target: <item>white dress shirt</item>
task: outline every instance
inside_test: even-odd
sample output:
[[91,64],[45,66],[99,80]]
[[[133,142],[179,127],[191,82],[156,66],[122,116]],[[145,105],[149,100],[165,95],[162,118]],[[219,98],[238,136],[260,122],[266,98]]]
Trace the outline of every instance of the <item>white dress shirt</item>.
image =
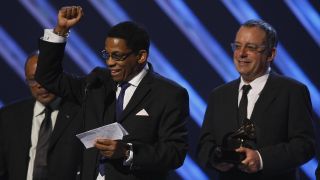
[[[261,92],[265,85],[269,75],[269,73],[268,73],[264,75],[255,79],[255,80],[249,83],[251,87],[251,88],[247,95],[248,99],[247,114],[247,118],[250,119],[252,112],[254,108],[255,104],[259,97]],[[245,83],[241,76],[241,81],[239,86],[238,101],[238,106],[240,105],[240,101],[242,96],[242,86],[244,85],[248,85],[248,83]]]
[[[244,82],[243,78],[241,76],[240,86],[239,84],[238,102],[238,106],[240,105],[240,101],[242,96],[242,91],[243,93],[242,86],[245,85],[249,85],[251,86],[251,90],[249,91],[247,95],[248,99],[247,114],[247,118],[250,119],[255,105],[261,93],[261,92],[265,85],[269,76],[270,70],[270,68],[269,68],[266,73],[266,74],[262,76],[257,78],[248,84],[249,83]],[[257,150],[256,152],[258,153],[260,161],[260,170],[264,169],[263,168],[263,161],[261,156],[259,152]]]
[[[129,102],[134,93],[142,79],[144,78],[147,73],[147,72],[149,69],[148,64],[146,64],[142,70],[128,82],[130,85],[126,90],[124,96],[123,105],[123,109],[125,109],[125,108]],[[119,95],[121,90],[121,88],[118,84],[116,94],[117,99]]]
[[[32,126],[31,133],[31,146],[29,152],[29,158],[30,158],[28,166],[27,176],[27,180],[32,180],[35,156],[36,154],[36,149],[38,140],[38,136],[41,124],[44,119],[45,115],[44,111],[45,107],[45,106],[40,103],[41,102],[36,101],[33,112]],[[56,121],[57,116],[58,114],[58,110],[53,110],[51,114],[52,126],[52,128],[54,128]]]

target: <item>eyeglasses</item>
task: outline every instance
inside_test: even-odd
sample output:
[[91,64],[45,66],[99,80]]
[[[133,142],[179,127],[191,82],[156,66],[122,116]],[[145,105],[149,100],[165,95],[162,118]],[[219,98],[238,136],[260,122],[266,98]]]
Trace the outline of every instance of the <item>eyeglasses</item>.
[[102,58],[106,60],[109,60],[110,56],[113,60],[118,61],[123,61],[127,58],[132,54],[135,52],[133,51],[132,51],[128,53],[109,53],[105,50],[102,50],[101,53]]
[[[249,43],[244,46],[244,50],[249,52],[256,53],[260,53],[266,50],[266,46],[264,45],[260,45]],[[235,43],[231,43],[231,47],[233,51],[233,52],[241,50],[243,46],[241,44]]]
[[34,79],[27,79],[25,80],[27,84],[31,87],[32,87],[38,84],[38,82]]

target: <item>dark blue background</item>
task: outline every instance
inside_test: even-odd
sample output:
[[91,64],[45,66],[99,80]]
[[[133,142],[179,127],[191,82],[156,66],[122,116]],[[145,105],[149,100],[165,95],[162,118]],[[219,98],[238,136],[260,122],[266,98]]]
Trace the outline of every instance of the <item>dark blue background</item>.
[[[116,1],[119,6],[124,9],[131,19],[144,25],[149,32],[153,42],[167,59],[192,86],[205,101],[213,88],[224,83],[224,79],[212,68],[201,54],[162,9],[158,5],[155,1],[147,0],[123,0]],[[307,31],[287,5],[282,1],[273,0],[269,1],[249,1],[250,5],[257,11],[262,18],[274,26],[278,32],[280,41],[287,51],[316,87],[319,92],[320,88],[319,74],[320,66],[320,61],[319,57],[320,53],[319,45]],[[27,54],[37,49],[38,38],[42,36],[43,32],[43,26],[21,2],[17,1],[7,1],[0,6],[0,26],[19,47]],[[183,2],[189,7],[208,31],[226,51],[231,58],[232,56],[230,45],[234,38],[236,32],[240,24],[221,1],[195,1],[189,0]],[[75,29],[78,35],[81,36],[94,53],[98,56],[100,51],[104,48],[104,40],[107,32],[110,26],[103,18],[94,6],[88,1],[61,0],[57,1],[46,2],[54,9],[56,14],[60,6],[71,5],[81,5],[84,10],[85,15],[81,22]],[[8,60],[2,51],[0,54],[0,81],[2,84],[0,90],[0,101],[5,104],[30,95],[28,88],[21,77],[13,70],[18,67],[9,65]],[[195,152],[195,146],[198,139],[199,131],[198,125],[190,118],[188,126],[190,133],[189,137],[190,141],[190,156],[196,163]],[[81,75],[85,74],[68,54],[65,59],[65,67],[66,71]],[[315,0],[309,2],[315,9],[319,17],[320,6],[320,2]],[[319,116],[315,113],[314,123],[317,135],[319,138]],[[176,179],[182,178],[177,174],[172,173],[171,178]],[[214,178],[214,173],[206,171],[206,173],[211,179]],[[274,66],[273,69],[281,73],[280,69]],[[29,0],[25,2],[32,4],[37,2]],[[7,42],[1,40],[2,48]],[[10,53],[19,51],[11,48]],[[303,172],[302,174],[303,178],[308,179]],[[45,8],[37,8],[45,11]],[[76,51],[82,51],[80,48]],[[52,28],[52,26],[45,28]]]

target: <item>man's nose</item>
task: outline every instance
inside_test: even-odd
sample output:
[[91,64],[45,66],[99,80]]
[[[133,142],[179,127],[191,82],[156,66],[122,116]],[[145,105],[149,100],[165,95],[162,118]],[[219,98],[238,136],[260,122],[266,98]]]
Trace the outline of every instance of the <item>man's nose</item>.
[[240,57],[246,57],[247,56],[247,52],[248,52],[246,47],[244,46],[242,47],[238,50],[238,52]]
[[112,66],[116,64],[116,61],[114,60],[113,59],[111,56],[109,58],[105,60],[107,65],[110,66]]

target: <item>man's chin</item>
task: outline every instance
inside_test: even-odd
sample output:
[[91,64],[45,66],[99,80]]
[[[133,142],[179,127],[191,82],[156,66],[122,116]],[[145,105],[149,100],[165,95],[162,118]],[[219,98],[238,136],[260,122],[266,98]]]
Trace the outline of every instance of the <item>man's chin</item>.
[[122,82],[124,80],[122,78],[116,77],[112,77],[113,81],[118,82]]
[[41,104],[46,105],[50,104],[54,99],[54,97],[50,96],[49,96],[45,98],[39,97],[37,98],[37,102],[38,100]]

